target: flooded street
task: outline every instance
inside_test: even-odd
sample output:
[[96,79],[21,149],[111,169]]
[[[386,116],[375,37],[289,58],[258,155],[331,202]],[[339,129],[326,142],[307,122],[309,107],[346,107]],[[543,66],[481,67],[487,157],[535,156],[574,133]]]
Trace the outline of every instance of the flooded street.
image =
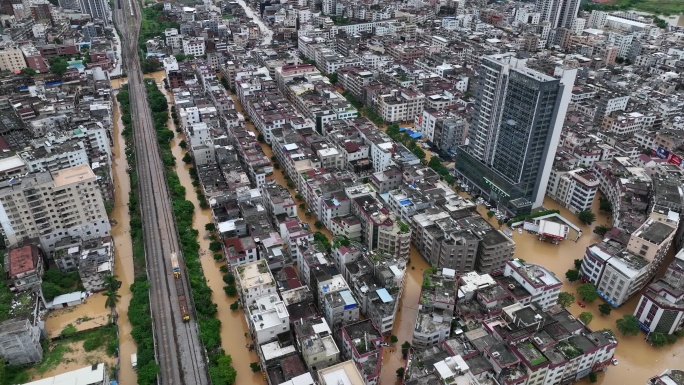
[[[221,332],[222,348],[233,358],[233,365],[238,373],[235,385],[263,384],[264,380],[261,373],[253,373],[250,367],[250,363],[259,361],[255,351],[250,352],[244,347],[252,340],[245,337],[248,327],[242,310],[233,311],[228,307],[238,298],[228,298],[225,294],[223,289],[224,283],[222,279],[223,274],[219,269],[222,264],[214,261],[213,254],[209,249],[210,240],[203,237],[208,233],[204,230],[205,225],[213,222],[210,209],[200,209],[189,171],[191,167],[182,161],[184,150],[180,148],[178,144],[185,139],[184,135],[175,132],[176,128],[172,120],[169,121],[168,127],[175,133],[175,138],[171,141],[172,152],[176,160],[176,170],[180,181],[186,189],[186,199],[195,205],[195,214],[193,218],[193,227],[199,231],[198,241],[200,245],[201,262],[204,274],[212,291],[212,301],[218,305],[218,317],[221,321]],[[155,79],[158,83],[163,84],[164,71],[153,73]],[[161,91],[166,95],[169,103],[173,103],[172,96],[161,86]],[[145,77],[152,77],[150,74]]]
[[[576,316],[585,311],[593,312],[594,318],[589,326],[593,331],[609,327],[617,334],[618,346],[616,353],[620,366],[609,368],[607,372],[599,375],[599,383],[607,384],[643,384],[653,375],[661,373],[665,368],[681,368],[680,354],[684,351],[684,345],[680,343],[659,348],[652,347],[644,339],[646,335],[642,333],[635,336],[623,336],[616,330],[615,321],[626,314],[632,314],[641,296],[637,295],[620,307],[613,310],[609,316],[602,316],[598,310],[598,305],[604,302],[601,298],[583,308],[574,303],[568,310]],[[574,269],[574,260],[583,258],[586,247],[601,240],[599,236],[593,233],[593,228],[597,225],[611,225],[607,214],[599,212],[597,196],[591,210],[597,215],[597,220],[590,226],[582,224],[576,216],[547,197],[544,204],[547,209],[557,209],[561,211],[561,215],[582,229],[583,235],[576,243],[570,238],[557,245],[547,242],[539,241],[534,234],[513,232],[513,239],[516,243],[515,256],[531,263],[541,264],[553,272],[565,284],[562,290],[576,295],[576,289],[579,283],[569,283],[565,277],[567,270]],[[675,255],[671,250],[661,270],[661,274]],[[486,219],[487,210],[484,206],[478,206],[478,212]],[[496,218],[489,221],[497,228]],[[589,383],[588,378],[584,382]]]
[[[644,341],[645,334],[627,337],[620,335],[615,326],[615,320],[633,312],[640,296],[637,296],[608,316],[601,316],[597,307],[603,300],[598,300],[582,309],[574,303],[569,309],[576,317],[583,311],[591,311],[595,316],[589,327],[595,330],[609,328],[617,332],[619,343],[616,355],[619,361],[619,367],[611,367],[606,374],[599,374],[599,384],[640,384],[666,368],[679,368],[678,356],[684,349],[681,343],[660,348],[654,348]],[[565,282],[565,272],[573,267],[574,260],[582,258],[587,246],[600,240],[592,231],[595,226],[610,224],[609,216],[598,211],[598,196],[591,210],[598,215],[596,222],[590,226],[580,224],[576,216],[547,198],[544,205],[548,209],[559,209],[562,215],[580,228],[584,234],[575,243],[574,236],[558,245],[540,241],[532,234],[514,232],[513,239],[516,243],[515,256],[531,263],[541,264],[556,274],[566,284],[562,290],[575,293],[577,284]],[[249,363],[257,360],[253,352],[248,356],[243,349],[243,344],[248,342],[243,333],[247,330],[242,312],[231,312],[228,307],[232,301],[223,295],[221,275],[209,252],[202,257],[205,274],[215,294],[222,326],[223,347],[232,355],[239,374],[237,384],[262,383],[261,375],[250,376]],[[405,365],[401,358],[400,345],[405,341],[411,341],[416,316],[423,271],[429,266],[412,245],[410,251],[411,262],[393,332],[398,338],[394,353],[389,353],[390,348],[384,351],[381,385],[397,384],[396,369]],[[181,162],[183,151],[176,145],[183,137],[178,134],[173,144],[173,152],[176,157],[179,176],[188,191],[187,198],[199,207],[191,183],[188,171],[189,167]],[[212,222],[209,210],[196,209],[195,226],[203,235],[204,224]],[[276,170],[271,177],[280,185],[287,188],[287,183],[282,170]],[[300,219],[314,227],[315,217],[306,218],[303,212],[298,212]],[[261,143],[261,147],[267,158],[273,156],[269,145]],[[233,98],[237,111],[244,115],[244,111],[235,96]],[[207,250],[209,241],[200,238],[201,249]],[[487,209],[480,205],[478,212],[486,219]],[[247,121],[246,126],[256,134],[258,133],[253,125]],[[160,84],[163,74],[159,73],[154,76]],[[333,236],[325,229],[320,229],[328,238]],[[495,227],[499,227],[495,219],[490,221]],[[296,191],[288,189],[294,197]]]
[[[123,129],[118,102],[114,102],[114,122],[113,137],[114,145],[112,149],[113,155],[113,172],[115,191],[115,204],[110,216],[116,223],[111,232],[115,243],[115,274],[122,283],[118,292],[121,297],[117,307],[119,334],[120,368],[118,378],[120,384],[137,384],[137,375],[131,364],[131,354],[136,353],[137,349],[131,334],[132,328],[128,318],[128,307],[132,296],[130,286],[134,280],[134,271],[130,233],[130,218],[128,208],[128,203],[130,188],[129,176],[127,172],[128,164],[125,153],[125,141],[121,133]],[[116,85],[112,82],[113,88],[119,88],[122,80],[116,79]]]
[[273,33],[263,22],[259,15],[254,13],[252,9],[246,4],[244,0],[237,0],[237,2],[244,10],[247,16],[251,18],[253,22],[257,24],[262,34],[263,40],[262,45],[270,45],[272,40]]

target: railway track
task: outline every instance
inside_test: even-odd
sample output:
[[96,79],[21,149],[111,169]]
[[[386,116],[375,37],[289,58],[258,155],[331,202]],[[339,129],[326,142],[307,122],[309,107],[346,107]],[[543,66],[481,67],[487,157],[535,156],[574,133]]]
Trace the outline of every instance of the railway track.
[[[120,0],[114,12],[114,18],[122,37],[122,51],[128,72],[128,81],[134,130],[134,148],[140,188],[139,192],[143,223],[144,241],[148,280],[150,284],[150,304],[153,321],[156,360],[160,367],[158,384],[200,385],[209,384],[204,357],[204,352],[198,337],[197,323],[193,320],[185,323],[178,298],[192,299],[186,275],[182,271],[179,278],[174,277],[171,254],[179,250],[179,243],[166,178],[147,98],[144,80],[139,60],[137,43],[141,19],[139,2],[133,0]],[[179,263],[183,266],[182,255],[178,253]],[[190,300],[190,309],[194,308]]]

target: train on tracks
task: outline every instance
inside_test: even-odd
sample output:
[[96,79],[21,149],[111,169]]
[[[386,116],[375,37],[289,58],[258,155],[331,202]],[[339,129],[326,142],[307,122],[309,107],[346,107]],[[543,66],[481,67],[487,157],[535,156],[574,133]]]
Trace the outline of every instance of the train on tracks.
[[187,301],[184,290],[183,283],[181,279],[181,272],[178,260],[178,256],[176,252],[172,252],[170,256],[172,264],[172,269],[175,279],[178,298],[181,315],[184,322],[188,322],[190,320],[190,316],[188,308]]

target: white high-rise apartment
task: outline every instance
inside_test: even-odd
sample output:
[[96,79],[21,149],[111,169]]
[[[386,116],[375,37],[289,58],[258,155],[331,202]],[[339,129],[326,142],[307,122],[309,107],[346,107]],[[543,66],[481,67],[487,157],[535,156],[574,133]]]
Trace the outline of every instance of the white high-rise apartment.
[[111,227],[95,175],[89,165],[83,165],[54,172],[41,172],[29,174],[25,177],[12,179],[0,187],[0,222],[7,246],[13,246],[25,240],[39,238],[44,251],[48,252],[53,250],[56,243],[64,237],[79,237],[85,240],[109,235]]
[[577,17],[581,0],[537,0],[535,10],[541,14],[540,21],[546,21],[550,23],[552,29],[559,28],[572,28],[573,22]]

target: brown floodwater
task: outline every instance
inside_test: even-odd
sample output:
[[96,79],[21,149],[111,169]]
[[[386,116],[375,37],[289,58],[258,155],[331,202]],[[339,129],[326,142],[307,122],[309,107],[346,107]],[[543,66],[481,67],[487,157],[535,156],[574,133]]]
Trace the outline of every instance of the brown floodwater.
[[[575,292],[577,284],[568,283],[565,279],[565,272],[573,267],[574,259],[581,259],[587,246],[601,239],[591,231],[595,225],[610,224],[609,216],[599,213],[597,196],[592,209],[597,215],[597,221],[590,226],[580,224],[575,215],[548,198],[544,201],[547,209],[559,209],[564,217],[580,227],[584,235],[577,241],[567,240],[558,245],[540,241],[532,234],[514,232],[513,239],[516,243],[515,256],[531,263],[541,264],[556,274],[565,284],[564,291]],[[645,334],[626,337],[618,334],[619,345],[616,354],[620,366],[610,368],[606,373],[599,375],[599,384],[643,384],[649,378],[667,368],[679,368],[678,356],[684,351],[682,343],[655,349],[644,341]],[[412,244],[410,251],[410,265],[393,332],[398,338],[395,352],[384,349],[383,365],[380,383],[386,385],[397,383],[396,369],[404,365],[399,346],[405,341],[411,341],[416,316],[423,271],[428,265]],[[253,352],[248,360],[241,344],[235,343],[240,348],[228,347],[227,341],[248,341],[243,334],[247,329],[242,312],[232,312],[227,308],[231,302],[223,295],[221,275],[211,256],[208,252],[202,259],[204,270],[215,295],[220,294],[215,300],[219,307],[219,314],[221,318],[223,346],[232,355],[239,373],[249,373],[248,361],[256,361]],[[639,297],[637,296],[607,316],[601,316],[597,309],[600,299],[582,309],[574,303],[569,309],[576,317],[583,311],[592,311],[595,317],[589,326],[593,329],[611,328],[616,331],[615,320],[633,312]],[[174,142],[174,151],[181,180],[188,190],[188,199],[198,206],[187,171],[189,167],[181,163],[182,151]],[[195,227],[201,231],[211,219],[209,210],[196,209]],[[275,170],[272,177],[278,184],[287,188],[282,170]],[[238,384],[257,383],[262,381],[260,376],[253,376],[253,382],[248,382],[246,376],[238,375]],[[314,227],[315,217],[306,218],[303,212],[298,212],[300,219]],[[267,157],[273,156],[269,145],[261,143],[262,149]],[[233,96],[237,112],[245,114],[237,98]],[[477,211],[486,219],[486,209],[481,205]],[[207,250],[208,240],[200,239],[202,249]],[[154,74],[158,82],[162,83],[163,73]],[[258,135],[254,126],[249,121],[246,126]],[[329,237],[333,237],[327,229],[320,229]],[[489,222],[497,227],[496,219]],[[289,189],[293,197],[296,191]]]
[[109,322],[110,311],[105,306],[106,297],[101,293],[95,293],[88,298],[80,305],[62,309],[50,311],[47,319],[45,322],[45,326],[50,338],[57,337],[68,325],[72,325],[79,331],[90,329],[105,325]]
[[[610,367],[607,372],[599,374],[599,384],[643,384],[653,375],[661,373],[664,369],[681,367],[679,359],[684,347],[681,343],[660,348],[651,347],[644,339],[646,334],[642,333],[636,336],[622,336],[615,327],[615,321],[626,314],[632,314],[639,300],[638,295],[607,316],[601,316],[597,306],[604,301],[599,299],[583,308],[574,303],[568,310],[576,316],[585,311],[590,311],[595,315],[589,327],[595,330],[606,328],[610,328],[616,332],[618,339],[618,347],[615,355],[619,362],[618,367]],[[569,283],[565,278],[565,272],[574,267],[574,259],[581,259],[587,246],[601,239],[592,232],[595,225],[610,224],[610,218],[598,211],[598,196],[591,210],[597,213],[597,220],[592,226],[582,225],[575,215],[548,198],[545,201],[545,208],[560,210],[563,216],[582,229],[583,235],[577,242],[566,240],[559,245],[539,241],[533,234],[514,232],[513,239],[516,243],[515,256],[531,263],[541,264],[556,274],[564,284],[563,290],[574,294],[579,283]],[[412,245],[411,250],[411,264],[401,304],[401,310],[393,332],[399,339],[396,353],[389,353],[385,348],[381,380],[381,385],[397,384],[396,369],[404,365],[400,352],[399,345],[405,341],[411,341],[413,328],[417,311],[418,295],[422,281],[421,273],[428,265]],[[487,208],[479,205],[478,212],[486,219]],[[671,261],[674,255],[672,250],[668,256],[667,262]],[[497,228],[496,218],[489,222]]]
[[[255,351],[248,351],[246,345],[252,342],[250,338],[245,336],[248,330],[243,310],[233,311],[228,307],[238,298],[228,298],[225,294],[223,289],[224,283],[222,279],[223,274],[219,270],[222,263],[214,262],[213,253],[209,249],[210,239],[204,237],[209,235],[204,229],[206,224],[213,223],[210,209],[200,209],[199,205],[189,172],[190,166],[181,161],[185,151],[178,146],[181,140],[185,139],[184,135],[175,132],[176,127],[171,119],[168,126],[175,134],[175,138],[171,142],[172,152],[176,160],[176,169],[180,182],[186,189],[186,199],[195,205],[195,214],[193,218],[193,227],[199,231],[198,241],[200,245],[201,262],[204,274],[212,291],[212,301],[218,305],[218,312],[217,316],[221,321],[221,337],[223,349],[232,356],[234,366],[238,373],[235,385],[264,384],[263,374],[259,373],[253,373],[250,367],[250,363],[259,361]],[[152,74],[158,84],[163,84],[164,72],[160,71]],[[162,85],[160,89],[166,96],[171,105],[173,101],[170,93],[165,90]]]
[[[123,127],[118,102],[113,101],[113,127],[112,168],[115,192],[114,206],[109,219],[116,221],[110,232],[114,241],[115,274],[122,283],[118,293],[121,297],[116,308],[118,316],[120,367],[118,378],[120,384],[137,384],[137,375],[131,365],[131,355],[136,353],[137,349],[131,335],[131,325],[128,318],[128,308],[131,298],[130,286],[133,282],[134,278],[131,241],[130,236],[130,217],[128,211],[128,196],[130,189],[130,183],[127,171],[128,164],[125,154],[125,142],[121,133]],[[46,328],[51,338],[57,336],[67,325],[72,324],[78,331],[106,325],[109,320],[110,311],[105,306],[106,299],[102,293],[96,293],[88,298],[85,303],[74,307],[50,312],[46,322]],[[87,366],[88,362],[81,360],[71,359],[65,356],[64,362],[43,376],[52,376]],[[112,81],[112,88],[119,88],[121,84],[125,83],[125,79],[117,79]],[[71,354],[80,358],[81,354]]]
[[[115,192],[115,204],[110,216],[116,223],[113,227],[111,233],[115,243],[115,274],[122,283],[118,292],[121,297],[116,309],[118,316],[120,367],[118,377],[119,383],[124,385],[137,383],[137,374],[132,367],[131,355],[137,352],[137,347],[131,335],[132,327],[128,318],[128,307],[132,296],[130,286],[134,280],[134,270],[130,232],[130,219],[128,203],[130,188],[129,176],[127,172],[128,164],[125,152],[126,144],[122,135],[123,125],[118,102],[114,102],[114,106],[113,153],[113,173]],[[114,88],[119,88],[123,79],[117,79],[112,82]]]

